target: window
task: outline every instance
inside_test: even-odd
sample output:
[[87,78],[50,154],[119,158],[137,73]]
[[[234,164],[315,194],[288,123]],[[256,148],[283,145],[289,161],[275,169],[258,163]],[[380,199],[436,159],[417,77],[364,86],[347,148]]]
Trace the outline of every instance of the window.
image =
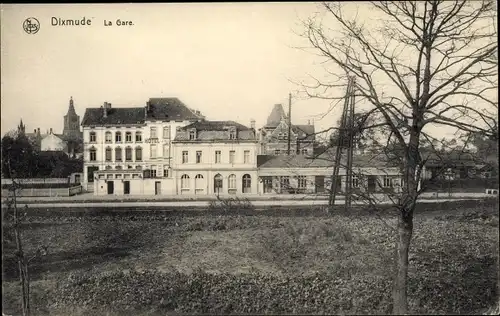
[[284,137],[283,137],[286,141],[288,138],[288,133],[284,133]]
[[221,152],[222,151],[219,150],[215,151],[215,163],[221,163]]
[[244,163],[250,163],[250,152],[249,150],[245,150],[244,153]]
[[281,150],[277,149],[274,151],[275,155],[280,155],[280,151]]
[[189,133],[189,140],[195,140],[196,136],[196,131],[194,130],[190,130]]
[[116,132],[115,135],[115,142],[120,143],[122,140],[121,136],[121,132]]
[[142,148],[140,147],[136,147],[135,151],[136,159],[134,160],[138,161],[142,161]]
[[189,179],[190,179],[188,175],[184,174],[183,176],[182,174],[181,181],[181,189],[184,190],[189,190]]
[[135,133],[135,141],[138,142],[142,142],[142,132],[139,131]]
[[228,176],[228,192],[231,193],[235,193],[236,191],[236,175],[232,174]]
[[95,143],[96,141],[96,132],[93,132],[93,131],[89,133],[90,144],[91,143]]
[[127,147],[125,150],[125,160],[128,161],[132,161],[132,149],[131,147]]
[[242,192],[245,193],[251,193],[251,177],[249,174],[245,174],[242,178]]
[[290,186],[290,181],[289,176],[281,176],[280,179],[280,184],[282,189],[288,189]]
[[232,165],[235,161],[235,151],[233,150],[232,149],[229,153],[229,163],[232,163]]
[[163,147],[163,157],[165,158],[169,158],[170,156],[169,148],[169,144],[164,144]]
[[391,187],[393,186],[392,179],[392,178],[388,176],[384,176],[383,179],[383,187],[386,188]]
[[223,180],[222,175],[218,174],[214,177],[214,192],[217,193],[221,192],[223,188]]
[[105,143],[111,143],[112,141],[112,133],[109,131],[108,130],[105,134]]
[[195,194],[198,193],[203,192],[204,190],[204,179],[203,175],[199,174],[195,176]]
[[105,167],[105,170],[112,170],[112,166],[109,166],[109,165]]
[[152,165],[151,168],[151,176],[152,178],[156,178],[157,176],[157,167],[156,165]]
[[308,150],[306,149],[302,149],[301,152],[303,155],[307,155],[308,154]]
[[157,148],[156,144],[151,144],[150,147],[150,157],[152,158],[156,158],[157,156]]
[[112,149],[109,147],[107,147],[105,151],[105,160],[107,161],[111,161],[112,159]]
[[150,138],[157,138],[157,131],[156,127],[150,127]]
[[279,140],[283,140],[284,136],[283,138],[283,133],[279,133],[278,136],[278,138]]
[[97,153],[95,148],[91,148],[89,152],[90,158],[89,156],[90,160],[91,161],[96,161]]
[[353,174],[352,177],[352,187],[355,188],[359,188],[359,178],[358,176]]
[[196,163],[201,163],[202,157],[202,151],[196,151]]
[[306,187],[306,176],[298,176],[298,188],[301,189],[305,189]]
[[168,166],[164,166],[163,175],[163,177],[169,177],[170,174]]
[[122,170],[122,166],[116,166],[115,169],[118,170]]
[[231,129],[229,132],[229,139],[233,140],[236,139],[236,131],[235,129]]
[[170,126],[167,126],[163,127],[163,138],[166,139],[170,139],[170,134],[171,128]]
[[120,147],[116,147],[118,148],[115,148],[115,161],[122,161],[122,149]]
[[125,135],[125,141],[128,142],[132,142],[132,133],[130,132],[126,132]]
[[182,163],[188,163],[188,151],[182,151]]

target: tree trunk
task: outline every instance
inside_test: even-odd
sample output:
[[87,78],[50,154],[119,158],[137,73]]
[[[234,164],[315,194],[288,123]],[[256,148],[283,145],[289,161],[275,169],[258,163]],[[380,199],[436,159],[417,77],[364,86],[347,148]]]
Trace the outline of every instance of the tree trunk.
[[396,270],[394,275],[393,298],[393,314],[398,315],[403,315],[408,313],[407,287],[409,259],[409,251],[413,228],[413,216],[405,216],[401,215],[398,220],[397,238],[396,245],[396,255],[395,259],[396,265]]

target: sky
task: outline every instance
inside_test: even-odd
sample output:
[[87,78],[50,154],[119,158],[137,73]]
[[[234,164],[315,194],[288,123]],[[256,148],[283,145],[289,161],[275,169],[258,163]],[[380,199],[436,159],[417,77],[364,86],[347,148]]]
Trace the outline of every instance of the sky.
[[[289,93],[292,93],[292,121],[299,125],[313,120],[317,130],[325,129],[337,121],[340,109],[325,116],[330,106],[329,101],[294,97],[300,87],[296,84],[318,69],[320,60],[313,54],[294,48],[305,44],[296,32],[301,30],[299,23],[319,11],[317,3],[279,3],[96,4],[35,5],[1,4],[1,135],[17,127],[21,117],[28,132],[38,127],[43,131],[51,128],[56,132],[62,132],[63,116],[67,113],[69,98],[73,97],[76,111],[82,119],[86,108],[101,106],[106,100],[114,107],[130,107],[145,106],[147,99],[154,97],[177,97],[192,109],[199,110],[210,120],[233,120],[248,126],[253,118],[258,128],[264,124],[275,103],[282,103],[287,110]],[[52,17],[64,19],[91,19],[92,26],[52,26]],[[26,34],[22,23],[30,16],[40,21],[40,30],[35,34]],[[369,20],[371,16],[366,6],[360,5],[359,18]],[[117,19],[131,21],[134,25],[116,26]]]

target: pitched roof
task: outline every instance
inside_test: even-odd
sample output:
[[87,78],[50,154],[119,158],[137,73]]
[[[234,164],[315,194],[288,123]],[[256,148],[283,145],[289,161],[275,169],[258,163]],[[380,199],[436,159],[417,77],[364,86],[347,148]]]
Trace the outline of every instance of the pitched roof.
[[118,108],[114,108],[108,109],[107,115],[105,118],[103,114],[104,109],[102,108],[87,108],[84,115],[81,125],[83,126],[98,125],[124,125],[143,124],[145,120],[145,107]]
[[[180,128],[179,129],[176,134],[175,141],[229,141],[229,127],[236,127],[236,140],[256,140],[255,133],[253,129],[233,121],[213,121],[201,120]],[[189,130],[194,129],[196,130],[196,140],[189,140]]]
[[168,98],[149,98],[149,110],[147,113],[147,119],[162,120],[193,120],[200,119],[201,115],[197,114],[192,110],[187,107],[184,103],[177,98],[173,97]]
[[298,134],[298,137],[304,140],[314,140],[315,138],[315,129],[314,125],[292,125],[292,128],[294,132]]
[[[335,153],[330,151],[319,155],[310,156],[302,155],[294,155],[286,156],[288,155],[266,156],[258,156],[257,167],[262,168],[315,168],[322,167],[324,168],[333,167]],[[378,155],[368,154],[359,154],[353,156],[353,167],[395,167],[391,164]],[[341,161],[341,167],[346,166],[346,160],[344,157]]]
[[282,117],[286,117],[282,104],[275,104],[269,116],[268,117],[265,127],[277,127],[281,121]]

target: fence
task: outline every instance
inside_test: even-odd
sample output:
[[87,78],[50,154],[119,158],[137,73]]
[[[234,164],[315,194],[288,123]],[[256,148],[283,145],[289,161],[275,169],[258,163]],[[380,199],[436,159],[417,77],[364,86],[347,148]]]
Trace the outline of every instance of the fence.
[[498,189],[499,185],[498,178],[471,178],[469,179],[453,179],[455,180],[437,179],[432,181],[426,180],[423,181],[422,185],[426,187],[427,191],[455,192],[473,192],[484,193],[486,189]]
[[[35,178],[17,179],[17,183],[18,182],[22,184],[34,184],[55,183],[69,183],[69,177],[67,178]],[[12,179],[4,178],[1,179],[1,184],[4,185],[8,185],[12,184]]]
[[[17,197],[64,197],[76,195],[82,193],[82,185],[77,185],[69,187],[61,188],[24,188],[16,192]],[[12,192],[7,189],[2,189],[2,197],[12,196]]]

